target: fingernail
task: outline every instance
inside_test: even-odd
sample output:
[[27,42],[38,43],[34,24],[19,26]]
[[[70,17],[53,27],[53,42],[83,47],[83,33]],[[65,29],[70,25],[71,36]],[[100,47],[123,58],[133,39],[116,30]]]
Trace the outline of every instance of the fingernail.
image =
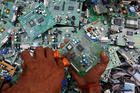
[[102,52],[103,56],[107,56],[106,55],[105,51]]

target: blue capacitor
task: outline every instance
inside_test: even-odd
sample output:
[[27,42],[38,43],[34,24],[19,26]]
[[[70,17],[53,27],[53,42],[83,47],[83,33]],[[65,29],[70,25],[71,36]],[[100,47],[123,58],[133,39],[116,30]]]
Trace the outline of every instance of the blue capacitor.
[[93,0],[94,3],[97,4],[98,0]]
[[7,72],[6,71],[2,71],[2,72],[3,75],[7,75]]
[[67,80],[63,79],[62,84],[62,88],[67,82]]
[[1,56],[3,56],[3,54],[7,54],[8,50],[8,48],[4,48],[1,52]]
[[87,65],[90,66],[90,65],[89,61]]
[[77,43],[81,42],[78,40],[77,40],[76,39]]
[[88,61],[86,59],[85,63],[88,64]]
[[84,54],[81,56],[84,58],[86,58],[86,55]]
[[81,61],[80,59],[80,63],[83,63],[82,59]]
[[75,39],[72,39],[73,42],[75,42]]
[[5,76],[5,81],[9,81],[13,78],[11,76],[7,76],[6,78]]
[[87,59],[83,59],[84,63],[86,60]]
[[74,43],[77,44],[77,41],[75,39]]

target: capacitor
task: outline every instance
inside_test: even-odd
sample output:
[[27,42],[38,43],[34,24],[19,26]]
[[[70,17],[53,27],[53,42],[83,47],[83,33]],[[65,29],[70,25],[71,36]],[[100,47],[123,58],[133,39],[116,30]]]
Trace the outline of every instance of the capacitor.
[[75,16],[72,16],[72,20],[75,20],[76,19]]
[[86,59],[83,59],[84,62],[86,62]]
[[7,76],[6,78],[5,76],[5,81],[9,81],[13,78],[11,76]]
[[7,71],[3,70],[2,71],[1,73],[5,76],[8,74]]
[[72,39],[73,43],[75,40],[76,39]]
[[83,63],[82,59],[81,61],[80,59],[80,63]]
[[84,58],[87,56],[84,54],[81,56]]
[[97,4],[98,0],[91,0],[95,3],[93,4]]
[[89,18],[90,16],[89,9],[87,7],[86,12],[86,17]]

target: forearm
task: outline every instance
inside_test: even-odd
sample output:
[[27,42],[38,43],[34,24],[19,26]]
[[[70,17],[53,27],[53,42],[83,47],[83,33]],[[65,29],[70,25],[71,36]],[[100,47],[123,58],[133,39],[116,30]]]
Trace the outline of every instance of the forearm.
[[82,93],[101,93],[101,87],[99,86],[100,87],[95,87],[84,89],[82,89]]

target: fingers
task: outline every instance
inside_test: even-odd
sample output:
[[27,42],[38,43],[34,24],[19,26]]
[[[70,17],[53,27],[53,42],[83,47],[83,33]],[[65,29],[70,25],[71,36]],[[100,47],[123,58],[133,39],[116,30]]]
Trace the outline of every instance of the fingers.
[[[109,59],[107,55],[106,55],[104,51],[102,51],[100,55],[100,59],[101,59],[100,63],[96,65],[93,69],[94,69],[97,71],[98,75],[102,75],[102,74],[105,70],[109,61]],[[97,68],[98,70],[96,70]]]
[[56,61],[57,65],[61,68],[64,68],[64,63],[63,65],[62,59],[56,59]]
[[50,58],[54,59],[54,51],[48,47],[47,46],[45,50],[46,54],[46,56],[49,60]]
[[37,47],[34,52],[34,58],[38,60],[45,58],[45,49],[41,46],[39,47]]
[[106,55],[104,51],[102,51],[100,55],[101,63],[107,65],[109,61],[109,59],[107,55]]
[[29,62],[30,59],[31,61],[32,57],[29,52],[30,51],[26,50],[21,53],[21,58],[24,62],[24,64],[28,64],[28,65],[33,63]]

